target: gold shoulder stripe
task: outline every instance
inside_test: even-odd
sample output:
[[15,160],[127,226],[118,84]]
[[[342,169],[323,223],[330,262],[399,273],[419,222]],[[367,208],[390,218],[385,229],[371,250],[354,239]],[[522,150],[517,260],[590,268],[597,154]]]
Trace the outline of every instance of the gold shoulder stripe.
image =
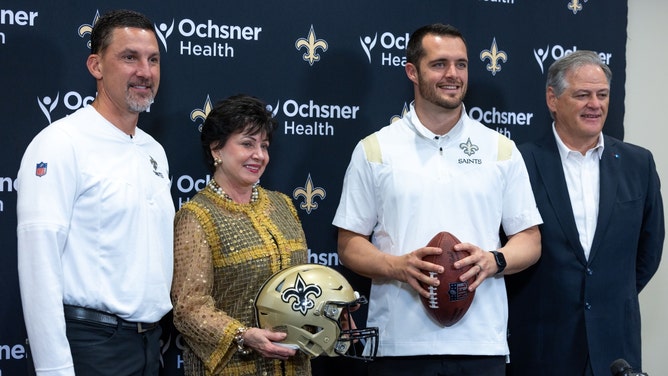
[[498,150],[497,161],[503,161],[511,159],[513,147],[512,149],[512,141],[505,136],[498,133]]
[[368,162],[377,163],[382,163],[382,155],[376,133],[374,133],[362,139],[362,143],[364,147],[366,158]]

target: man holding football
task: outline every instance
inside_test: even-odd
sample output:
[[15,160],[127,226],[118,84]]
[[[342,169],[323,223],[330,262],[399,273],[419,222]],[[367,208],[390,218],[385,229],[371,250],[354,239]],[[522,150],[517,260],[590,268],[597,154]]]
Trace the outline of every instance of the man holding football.
[[[345,177],[341,199],[333,223],[338,229],[338,251],[343,264],[357,273],[372,279],[367,325],[379,327],[380,342],[376,360],[369,365],[370,375],[411,375],[462,374],[498,376],[505,375],[505,366],[509,352],[506,338],[507,302],[503,275],[519,272],[537,261],[541,252],[538,226],[541,222],[522,157],[512,141],[467,116],[463,102],[468,82],[468,61],[466,44],[460,32],[450,25],[435,24],[422,27],[413,33],[407,47],[406,74],[413,84],[415,99],[402,119],[366,137],[356,145]],[[430,298],[428,286],[439,287],[443,266],[421,260],[424,256],[442,253],[441,248],[424,246],[440,231],[447,231],[461,241],[454,250],[468,252],[468,256],[454,263],[455,269],[469,269],[459,277],[475,295],[467,313],[452,326],[443,326],[429,316],[419,297]],[[509,237],[503,247],[499,228]]]

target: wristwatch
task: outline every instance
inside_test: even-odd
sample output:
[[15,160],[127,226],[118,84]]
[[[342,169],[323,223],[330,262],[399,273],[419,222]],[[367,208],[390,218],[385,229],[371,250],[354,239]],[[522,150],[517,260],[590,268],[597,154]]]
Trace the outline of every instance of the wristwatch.
[[503,253],[496,251],[490,251],[494,256],[497,266],[497,270],[496,275],[498,275],[502,274],[505,269],[507,265],[505,258],[503,254]]

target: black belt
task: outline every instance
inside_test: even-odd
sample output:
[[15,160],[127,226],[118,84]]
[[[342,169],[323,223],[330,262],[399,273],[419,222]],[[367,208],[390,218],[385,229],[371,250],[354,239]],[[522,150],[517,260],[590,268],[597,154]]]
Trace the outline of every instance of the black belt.
[[118,327],[119,323],[122,328],[130,329],[138,333],[142,333],[156,328],[159,324],[158,322],[151,323],[131,322],[122,319],[112,314],[92,309],[81,307],[68,305],[64,305],[64,312],[65,318],[96,323],[112,327]]

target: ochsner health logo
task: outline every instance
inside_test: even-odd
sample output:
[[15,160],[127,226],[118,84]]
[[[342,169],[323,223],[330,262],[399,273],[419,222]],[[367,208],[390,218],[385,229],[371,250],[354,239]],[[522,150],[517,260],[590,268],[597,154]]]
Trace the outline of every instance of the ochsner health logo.
[[[576,45],[571,48],[567,48],[557,44],[552,46],[551,48],[549,44],[544,48],[546,49],[540,48],[533,50],[534,57],[540,68],[542,73],[545,73],[545,68],[547,67],[555,61],[570,54],[578,49]],[[598,52],[599,57],[604,64],[609,65],[613,54],[609,52]],[[552,57],[548,64],[546,63],[547,57]]]
[[[68,111],[66,114],[61,114],[64,116],[77,110],[93,102],[95,98],[94,96],[89,96],[83,95],[75,91],[68,91],[62,98],[62,104],[66,107]],[[38,97],[37,102],[40,109],[50,124],[58,117],[51,116],[59,104],[60,92],[57,92],[54,99],[50,96]]]
[[213,19],[208,19],[204,21],[187,18],[176,19],[172,18],[171,21],[156,23],[155,28],[157,36],[166,51],[168,51],[168,40],[171,36],[172,51],[180,55],[200,58],[235,58],[235,45],[245,42],[255,42],[259,41],[263,28],[255,25],[242,25],[222,23]]
[[379,35],[377,31],[373,36],[369,35],[359,37],[360,44],[370,63],[379,54],[372,54],[373,49],[379,43],[383,50],[380,54],[380,64],[384,66],[405,66],[406,62],[405,52],[410,36],[409,32],[401,35],[396,35],[390,32],[384,32]]
[[165,23],[161,23],[158,25],[156,24],[154,25],[156,32],[158,38],[162,44],[166,52],[167,50],[168,52],[167,40],[172,33],[174,28],[174,19],[172,19],[172,21],[170,25],[169,26]]
[[51,114],[54,109],[58,105],[60,93],[57,93],[55,99],[48,96],[41,98],[38,97],[37,100],[39,106],[42,112],[45,116],[50,124],[52,123]]
[[377,34],[376,32],[373,38],[369,36],[360,37],[359,39],[362,47],[369,61],[370,64],[371,62],[371,50],[375,47],[377,40]]

